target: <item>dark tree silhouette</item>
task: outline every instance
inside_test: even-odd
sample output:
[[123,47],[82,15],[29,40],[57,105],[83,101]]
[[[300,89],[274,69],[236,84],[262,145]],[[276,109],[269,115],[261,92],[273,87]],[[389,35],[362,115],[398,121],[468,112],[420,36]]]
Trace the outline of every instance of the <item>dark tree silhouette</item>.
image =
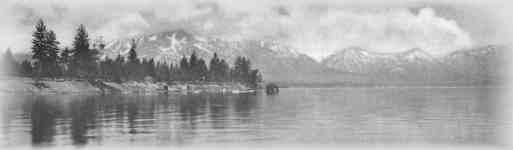
[[68,47],[64,48],[60,54],[59,61],[60,66],[62,74],[63,77],[67,78],[71,77],[70,64],[71,66],[72,58],[72,51],[67,48]]
[[45,43],[47,47],[47,60],[48,66],[47,71],[48,76],[54,78],[61,75],[61,70],[58,63],[58,57],[59,47],[58,49],[59,42],[57,41],[55,33],[51,30],[48,32],[47,32],[45,40]]
[[30,61],[29,60],[26,60],[22,61],[22,62],[20,66],[19,75],[25,77],[32,77],[33,75],[33,67]]
[[140,61],[137,54],[136,50],[137,46],[135,40],[132,40],[131,45],[131,47],[129,51],[128,59],[128,63],[126,69],[127,69],[128,77],[131,80],[140,80],[140,66],[139,68]]
[[203,59],[199,59],[196,67],[194,70],[195,70],[196,79],[194,80],[204,81],[206,80],[208,73],[208,69],[204,60]]
[[179,73],[178,80],[183,81],[190,81],[190,75],[189,77],[190,72],[189,67],[190,69],[189,62],[185,56],[183,56],[180,62],[179,71],[180,69]]
[[148,59],[139,59],[137,52],[137,45],[135,40],[131,40],[131,46],[127,57],[119,55],[114,59],[106,57],[102,60],[98,61],[99,50],[103,50],[105,43],[96,41],[91,48],[89,41],[89,37],[85,27],[81,24],[77,29],[73,42],[72,49],[65,48],[60,52],[55,33],[47,28],[43,21],[39,20],[35,27],[32,42],[32,60],[24,60],[19,66],[14,59],[11,52],[7,51],[5,55],[2,64],[13,64],[7,66],[16,66],[13,72],[26,76],[30,76],[34,77],[38,80],[42,77],[48,77],[53,78],[57,77],[87,79],[95,78],[108,81],[112,81],[120,83],[124,81],[139,81],[148,77],[160,82],[168,82],[179,81],[186,82],[190,81],[199,82],[205,81],[218,82],[237,82],[245,84],[251,87],[257,87],[257,84],[262,81],[262,77],[260,73],[257,69],[251,69],[251,62],[245,57],[237,57],[234,62],[232,69],[225,60],[220,58],[215,52],[208,65],[203,58],[199,58],[194,49],[189,57],[183,56],[177,65],[170,63],[156,61],[152,58]]
[[32,40],[32,58],[35,62],[37,64],[36,69],[36,79],[38,80],[42,77],[46,76],[46,75],[42,73],[46,72],[46,67],[48,64],[46,63],[48,54],[47,53],[47,46],[45,42],[47,42],[45,40],[47,32],[46,26],[43,21],[44,20],[39,20],[35,26],[35,30],[32,35],[33,39]]
[[89,47],[89,41],[88,34],[84,26],[80,25],[77,30],[73,43],[73,62],[72,60],[73,65],[72,66],[73,70],[72,71],[75,76],[81,78],[92,78],[96,73],[96,63],[98,52],[97,50],[91,49]]

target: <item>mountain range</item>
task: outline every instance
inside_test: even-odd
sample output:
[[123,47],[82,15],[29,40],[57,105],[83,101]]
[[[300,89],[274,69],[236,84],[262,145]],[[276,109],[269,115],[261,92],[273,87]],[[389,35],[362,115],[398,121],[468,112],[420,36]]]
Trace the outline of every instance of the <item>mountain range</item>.
[[355,47],[343,49],[331,55],[322,61],[322,64],[336,70],[342,70],[353,73],[359,73],[368,75],[373,81],[404,82],[429,83],[452,82],[467,83],[474,82],[490,82],[502,80],[508,71],[509,47],[492,45],[469,49],[458,50],[442,56],[434,56],[420,49],[413,49],[397,53],[377,53]]
[[249,58],[253,67],[260,70],[264,76],[265,80],[277,82],[318,82],[349,81],[359,80],[360,77],[347,74],[342,74],[338,71],[325,66],[306,55],[299,53],[293,49],[273,41],[248,40],[236,41],[232,41],[215,38],[208,38],[195,36],[183,30],[177,30],[173,31],[165,32],[139,36],[131,38],[115,40],[106,44],[105,48],[102,52],[104,57],[114,58],[118,55],[127,55],[132,38],[136,42],[137,46],[136,50],[140,57],[145,58],[153,58],[157,61],[172,63],[177,64],[180,59],[184,56],[188,56],[194,51],[201,58],[208,60],[212,57],[215,52],[219,57],[226,60],[229,64],[233,64],[233,62],[237,56],[244,56]]
[[132,38],[136,42],[138,55],[143,58],[153,58],[158,61],[177,64],[181,57],[190,55],[193,51],[197,53],[199,57],[208,60],[216,53],[231,64],[236,56],[245,56],[249,58],[253,66],[261,71],[265,80],[275,82],[304,83],[339,83],[350,82],[357,83],[380,82],[407,82],[424,83],[447,82],[483,82],[493,80],[498,80],[503,73],[507,58],[508,47],[492,45],[471,49],[458,50],[447,55],[435,57],[420,49],[413,49],[398,53],[378,53],[356,47],[352,47],[340,50],[319,62],[308,56],[275,41],[251,40],[234,41],[211,37],[202,37],[191,34],[183,30],[175,30],[173,31],[142,35],[131,38],[121,39],[109,42],[102,52],[102,57],[109,57],[113,58],[119,55],[127,55]]

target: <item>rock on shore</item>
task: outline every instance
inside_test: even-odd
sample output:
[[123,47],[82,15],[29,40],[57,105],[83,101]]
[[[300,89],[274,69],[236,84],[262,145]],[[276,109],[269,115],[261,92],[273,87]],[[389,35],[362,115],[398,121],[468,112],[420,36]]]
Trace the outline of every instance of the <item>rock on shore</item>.
[[244,92],[253,92],[248,87],[238,83],[211,83],[207,82],[195,83],[182,83],[184,82],[170,84],[159,82],[135,82],[133,81],[121,83],[98,81],[93,82],[73,80],[64,80],[60,79],[56,80],[46,80],[37,82],[30,78],[14,77],[2,77],[0,81],[2,84],[0,87],[0,93],[24,93],[47,94],[84,93],[112,93],[135,94],[151,94],[169,92],[197,93],[206,92],[210,92],[214,93],[221,92],[239,93]]

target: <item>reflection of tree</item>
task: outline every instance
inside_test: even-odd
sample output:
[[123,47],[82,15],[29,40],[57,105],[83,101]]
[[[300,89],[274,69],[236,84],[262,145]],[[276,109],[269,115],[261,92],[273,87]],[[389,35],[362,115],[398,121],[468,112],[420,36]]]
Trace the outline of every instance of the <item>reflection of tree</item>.
[[210,94],[208,98],[209,103],[208,107],[209,106],[210,114],[208,115],[212,121],[214,130],[215,129],[222,129],[226,128],[226,122],[224,121],[227,116],[227,112],[228,105],[226,97],[226,95],[222,94]]
[[32,129],[31,128],[32,142],[34,144],[39,144],[52,142],[56,133],[55,124],[56,126],[56,118],[58,114],[58,113],[55,107],[54,107],[50,104],[41,96],[37,96],[34,103],[32,105],[31,113],[30,113]]
[[[236,95],[228,94],[193,94],[189,95],[173,95],[172,97],[164,96],[149,97],[145,96],[86,96],[88,97],[75,96],[63,98],[58,96],[56,101],[48,101],[49,97],[39,97],[32,103],[27,103],[25,111],[30,114],[32,126],[32,140],[34,144],[54,142],[59,139],[53,139],[58,132],[56,129],[58,116],[69,117],[70,122],[64,126],[70,125],[69,132],[63,129],[63,133],[70,133],[72,145],[84,145],[92,142],[91,135],[100,140],[103,135],[102,128],[121,128],[131,134],[137,135],[151,133],[146,131],[147,126],[151,128],[155,127],[155,113],[165,113],[158,115],[159,119],[164,116],[170,115],[169,123],[159,130],[169,130],[169,127],[177,127],[176,130],[170,130],[169,134],[175,136],[175,139],[158,139],[167,142],[171,141],[181,143],[188,143],[197,133],[199,127],[210,127],[214,129],[222,129],[229,128],[230,124],[251,123],[246,121],[253,120],[251,112],[257,107],[258,99],[255,95],[247,94]],[[63,102],[67,104],[64,108],[55,103]],[[110,126],[108,122],[116,121],[116,125]],[[99,128],[98,133],[90,130],[97,127]],[[242,120],[236,119],[230,119],[233,117],[242,118]],[[176,110],[166,111],[164,110],[177,108]],[[135,140],[137,136],[129,136]],[[65,115],[60,113],[65,110]],[[96,117],[103,117],[97,120]],[[173,97],[173,101],[168,99]]]
[[87,126],[90,125],[95,125],[92,123],[95,119],[95,112],[96,110],[94,97],[88,97],[85,99],[76,99],[71,102],[71,134],[74,146],[75,145],[82,145],[87,144],[87,135],[88,128],[94,128],[94,126]]
[[248,94],[243,94],[235,95],[233,99],[234,101],[234,109],[236,113],[237,116],[243,118],[247,119],[251,119],[250,117],[252,109],[253,109],[257,106],[258,102],[258,101],[255,94],[254,93],[250,93]]
[[136,126],[135,121],[137,118],[138,111],[138,107],[136,103],[133,101],[129,101],[127,105],[127,112],[129,131],[130,134],[135,134],[136,132]]
[[201,115],[201,114],[205,111],[200,109],[204,109],[206,104],[205,95],[201,94],[199,95],[193,94],[195,95],[185,95],[181,96],[181,97],[178,104],[179,105],[178,109],[179,107],[180,114],[182,121],[187,121],[189,124],[191,129],[195,129],[196,127],[196,117]]

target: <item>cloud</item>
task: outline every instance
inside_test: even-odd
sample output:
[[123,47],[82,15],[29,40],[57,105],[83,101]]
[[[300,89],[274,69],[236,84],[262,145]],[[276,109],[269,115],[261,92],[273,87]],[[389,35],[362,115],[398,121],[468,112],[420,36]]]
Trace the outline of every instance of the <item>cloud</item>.
[[398,9],[379,12],[354,12],[343,10],[332,10],[324,12],[310,18],[302,18],[307,14],[299,14],[300,18],[293,18],[290,27],[296,28],[291,33],[293,38],[287,39],[290,44],[302,49],[306,50],[317,50],[312,55],[318,59],[327,55],[336,50],[352,46],[356,46],[379,52],[395,52],[402,51],[413,48],[421,48],[433,54],[443,54],[453,50],[469,47],[473,45],[473,41],[467,32],[460,28],[455,21],[442,18],[437,16],[433,9],[429,8],[423,8],[418,14],[414,14],[406,9]]
[[269,0],[257,1],[223,0],[162,1],[158,0],[126,1],[113,1],[105,2],[97,0],[92,0],[77,2],[61,1],[57,0],[52,3],[22,2],[13,1],[7,4],[6,9],[2,9],[6,22],[1,25],[1,32],[10,34],[0,36],[1,43],[19,51],[27,51],[33,26],[37,18],[42,18],[46,20],[50,28],[56,30],[59,39],[65,45],[70,45],[74,30],[78,24],[85,24],[93,38],[101,35],[108,40],[181,28],[201,35],[218,37],[231,40],[252,39],[273,40],[287,45],[315,58],[320,59],[340,49],[353,46],[357,46],[379,52],[393,52],[402,51],[413,48],[422,48],[434,54],[443,54],[453,50],[473,46],[475,42],[468,32],[461,28],[456,21],[438,15],[436,8],[423,7],[414,11],[409,10],[410,5],[396,5],[392,6],[384,5],[372,5],[356,3],[306,0],[298,1],[279,1]]

